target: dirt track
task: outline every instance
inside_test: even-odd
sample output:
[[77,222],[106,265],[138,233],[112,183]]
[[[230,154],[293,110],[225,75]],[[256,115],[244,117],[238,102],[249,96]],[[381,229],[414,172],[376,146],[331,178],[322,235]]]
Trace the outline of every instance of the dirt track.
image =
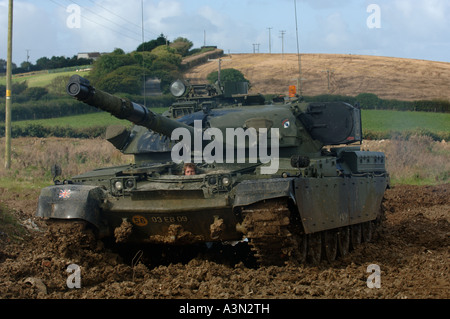
[[[170,299],[174,298],[195,299],[273,299],[348,298],[352,299],[371,298],[419,298],[446,299],[450,297],[450,213],[450,184],[438,186],[397,186],[387,192],[386,197],[387,219],[384,226],[371,243],[366,243],[346,257],[331,264],[322,264],[318,266],[300,266],[288,265],[281,267],[274,266],[259,268],[247,267],[246,259],[234,256],[232,264],[225,260],[233,251],[227,246],[221,253],[217,250],[205,251],[200,255],[183,261],[168,258],[171,263],[152,262],[144,256],[133,263],[132,258],[138,251],[130,251],[128,257],[110,252],[100,252],[101,246],[90,250],[76,250],[66,258],[60,253],[72,243],[49,245],[45,224],[33,217],[36,206],[35,194],[19,194],[2,203],[13,209],[21,222],[34,230],[29,229],[21,241],[4,235],[0,237],[0,298],[11,299],[44,299],[95,298],[122,299],[129,298]],[[67,280],[70,273],[66,270],[71,263],[81,267],[81,288],[68,288]],[[381,288],[368,288],[367,279],[372,273],[366,270],[372,264],[378,265],[381,271]],[[8,190],[0,189],[1,196]]]

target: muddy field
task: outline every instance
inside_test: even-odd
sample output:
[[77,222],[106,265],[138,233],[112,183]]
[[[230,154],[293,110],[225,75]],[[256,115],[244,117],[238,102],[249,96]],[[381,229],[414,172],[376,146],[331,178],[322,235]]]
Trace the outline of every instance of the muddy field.
[[[0,198],[10,198],[1,202],[12,209],[27,232],[17,235],[0,234],[0,299],[79,299],[83,298],[122,299],[250,299],[366,299],[370,298],[393,299],[448,299],[450,295],[450,184],[436,186],[396,186],[386,192],[386,221],[371,243],[365,243],[346,257],[330,264],[324,263],[317,266],[304,266],[288,265],[281,267],[274,266],[258,268],[253,267],[251,258],[245,257],[246,247],[214,247],[208,250],[203,248],[179,258],[176,250],[165,254],[165,258],[151,259],[147,249],[141,254],[138,248],[121,251],[113,251],[101,244],[89,249],[75,249],[77,240],[86,240],[76,236],[70,241],[60,242],[57,233],[51,232],[43,222],[33,217],[37,202],[36,192],[11,194],[5,189],[0,189]],[[79,266],[79,277],[73,272],[71,264]],[[76,278],[80,278],[80,288],[76,287]],[[375,268],[380,269],[380,276],[376,277]]]

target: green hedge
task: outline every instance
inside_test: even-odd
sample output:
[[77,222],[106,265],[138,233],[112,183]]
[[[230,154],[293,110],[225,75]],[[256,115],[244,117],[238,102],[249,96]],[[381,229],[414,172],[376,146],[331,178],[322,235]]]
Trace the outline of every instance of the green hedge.
[[304,99],[307,102],[331,102],[342,101],[354,105],[357,101],[362,109],[375,109],[386,110],[409,111],[439,112],[442,113],[450,113],[450,101],[437,99],[431,100],[405,101],[386,99],[380,99],[377,95],[370,93],[362,93],[354,97],[339,95],[329,95],[329,94],[314,96],[305,96]]
[[[33,124],[25,127],[17,127],[13,126],[11,130],[11,134],[12,138],[23,137],[53,137],[76,138],[86,138],[105,137],[106,126],[99,126],[87,128],[58,127],[48,127],[40,125]],[[5,136],[5,126],[2,122],[0,125],[0,136]]]
[[379,131],[363,130],[363,139],[371,140],[375,140],[390,139],[397,138],[407,140],[412,136],[427,136],[431,137],[435,141],[443,141],[441,140],[450,141],[450,132],[433,132],[422,128],[418,128],[418,129],[402,131]]
[[[12,127],[12,131],[11,134],[13,138],[20,137],[54,137],[77,138],[88,138],[105,137],[106,126],[99,126],[87,128],[57,127],[49,127],[33,124],[26,127]],[[434,141],[450,140],[450,132],[434,132],[424,129],[414,129],[416,130],[411,130],[399,132],[395,131],[377,131],[363,130],[363,139],[376,140],[396,138],[409,139],[410,136],[417,135],[430,136]],[[0,124],[0,136],[5,136],[5,128],[4,124]]]
[[[52,100],[41,100],[32,102],[20,103],[12,103],[11,113],[12,121],[28,120],[52,118],[66,116],[84,114],[97,111],[97,109],[78,101],[71,99],[54,99]],[[5,119],[5,104],[0,105],[0,119]]]
[[[42,100],[34,101],[30,101],[22,103],[13,103],[11,112],[12,116],[12,121],[31,120],[53,118],[68,116],[85,114],[99,111],[99,110],[82,102],[80,102],[72,98],[58,98],[54,99]],[[146,97],[145,102],[148,108],[157,107],[168,107],[176,100],[172,96],[164,95],[160,96],[154,96]],[[137,103],[144,104],[144,98],[141,96],[135,96],[126,94],[118,95],[118,96],[128,98]],[[0,104],[0,121],[4,121],[5,117],[5,103]]]

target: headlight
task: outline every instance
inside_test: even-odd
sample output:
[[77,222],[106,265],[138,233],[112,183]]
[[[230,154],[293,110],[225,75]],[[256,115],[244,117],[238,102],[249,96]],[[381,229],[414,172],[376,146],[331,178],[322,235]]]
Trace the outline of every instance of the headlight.
[[177,80],[171,84],[170,89],[171,94],[176,97],[180,97],[184,94],[186,90],[186,86],[185,85],[181,80]]
[[216,178],[215,176],[211,176],[210,178],[209,176],[208,183],[211,185],[215,185],[217,181],[216,182]]
[[223,177],[222,181],[222,185],[226,187],[230,185],[230,179],[227,177]]
[[132,189],[134,186],[134,180],[130,179],[128,179],[125,184],[127,189]]
[[123,189],[123,185],[121,181],[116,181],[114,184],[114,186],[117,191],[121,191]]

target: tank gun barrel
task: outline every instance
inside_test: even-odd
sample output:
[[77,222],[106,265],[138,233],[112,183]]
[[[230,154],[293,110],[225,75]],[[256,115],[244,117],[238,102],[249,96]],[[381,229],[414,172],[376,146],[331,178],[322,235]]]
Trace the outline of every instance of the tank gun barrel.
[[193,135],[193,127],[187,125],[153,112],[146,107],[131,101],[125,98],[120,98],[92,87],[88,80],[78,75],[72,75],[67,85],[67,93],[78,100],[95,107],[108,112],[117,118],[127,120],[137,125],[143,126],[154,131],[170,137],[174,129],[182,127],[188,129]]

